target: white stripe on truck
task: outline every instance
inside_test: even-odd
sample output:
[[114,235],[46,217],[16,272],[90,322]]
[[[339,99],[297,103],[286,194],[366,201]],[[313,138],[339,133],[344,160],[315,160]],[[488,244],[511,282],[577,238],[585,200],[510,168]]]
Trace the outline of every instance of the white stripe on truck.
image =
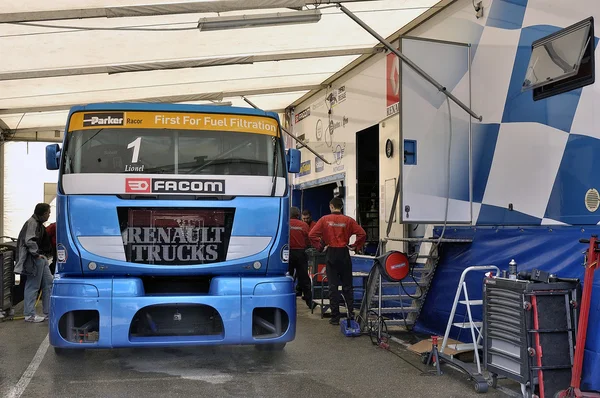
[[[213,196],[217,195],[236,196],[270,196],[273,178],[268,176],[218,175],[173,175],[163,174],[159,175],[139,174],[116,174],[82,173],[80,174],[63,174],[62,179],[62,184],[65,194],[106,194],[115,195],[119,194],[132,195],[158,195],[162,194],[173,195],[204,195]],[[275,196],[283,196],[285,189],[285,178],[277,176]]]

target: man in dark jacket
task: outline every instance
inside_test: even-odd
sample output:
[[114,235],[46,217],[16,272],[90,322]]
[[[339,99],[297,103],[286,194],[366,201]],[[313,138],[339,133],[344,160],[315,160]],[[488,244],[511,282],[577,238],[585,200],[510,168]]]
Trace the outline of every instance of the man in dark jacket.
[[[24,311],[25,321],[38,323],[47,320],[49,311],[51,287],[53,282],[53,278],[49,269],[49,263],[46,256],[51,249],[44,225],[42,224],[47,221],[50,215],[50,206],[45,203],[40,203],[36,205],[33,216],[26,221],[19,234],[17,242],[17,260],[14,272],[19,274],[23,274],[27,276],[24,293]],[[39,316],[36,314],[35,303],[41,285],[43,300],[42,298],[44,316]]]
[[[332,214],[321,217],[309,233],[309,237],[314,247],[321,251],[323,241],[325,245],[326,255],[326,273],[328,282],[332,317],[330,323],[339,326],[340,316],[339,308],[340,294],[338,288],[342,284],[342,290],[350,317],[353,317],[353,296],[352,273],[352,265],[349,250],[357,250],[363,247],[366,240],[366,234],[363,228],[352,218],[342,214],[343,201],[336,197],[330,201],[330,210]],[[356,240],[354,246],[349,246],[349,241],[352,235],[356,235]]]

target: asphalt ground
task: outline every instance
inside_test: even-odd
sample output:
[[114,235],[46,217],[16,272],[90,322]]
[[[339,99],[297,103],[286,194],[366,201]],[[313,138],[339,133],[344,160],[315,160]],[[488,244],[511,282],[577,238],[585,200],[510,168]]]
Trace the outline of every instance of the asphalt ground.
[[297,338],[288,344],[282,352],[259,352],[252,346],[227,346],[180,348],[89,350],[79,357],[58,357],[47,341],[47,323],[37,324],[26,323],[22,320],[0,322],[0,397],[144,397],[323,397],[498,397],[517,396],[518,385],[501,379],[499,390],[491,389],[485,394],[477,394],[465,375],[449,367],[443,366],[444,374],[440,376],[433,375],[432,370],[421,363],[420,358],[400,344],[392,342],[388,351],[373,345],[368,336],[350,338],[342,335],[338,326],[333,326],[316,314],[311,314],[303,302],[298,301]]

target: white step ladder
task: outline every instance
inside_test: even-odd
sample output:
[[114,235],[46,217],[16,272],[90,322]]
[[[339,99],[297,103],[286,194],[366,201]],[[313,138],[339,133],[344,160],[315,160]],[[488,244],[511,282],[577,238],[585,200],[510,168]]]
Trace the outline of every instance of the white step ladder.
[[[467,285],[465,281],[466,275],[472,271],[478,271],[495,270],[497,276],[500,273],[499,268],[493,265],[487,265],[485,266],[472,266],[465,269],[462,273],[458,285],[450,316],[447,325],[444,337],[440,351],[442,354],[447,346],[458,351],[463,351],[468,349],[472,346],[474,353],[474,357],[476,361],[478,374],[481,374],[481,366],[478,351],[481,347],[480,343],[483,338],[482,334],[483,322],[474,322],[471,313],[471,305],[483,305],[483,300],[469,300]],[[450,332],[452,326],[471,330],[472,343],[447,345]],[[468,318],[468,322],[463,322],[455,323],[454,320],[456,309],[459,303],[466,305]],[[461,300],[461,291],[464,295],[464,300]],[[482,278],[481,290],[483,288],[483,276]]]

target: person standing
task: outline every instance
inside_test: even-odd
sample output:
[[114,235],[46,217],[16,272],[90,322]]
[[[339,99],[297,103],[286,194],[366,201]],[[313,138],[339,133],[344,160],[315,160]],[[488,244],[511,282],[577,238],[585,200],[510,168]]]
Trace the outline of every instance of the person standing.
[[[339,307],[340,295],[338,288],[341,284],[349,315],[353,318],[353,304],[352,265],[349,250],[357,250],[363,247],[366,240],[366,234],[363,228],[352,218],[342,214],[343,203],[342,199],[335,197],[330,202],[329,206],[331,214],[320,218],[309,234],[309,238],[315,248],[326,252],[326,268],[332,317],[329,324],[339,325],[340,317]],[[350,246],[349,242],[352,235],[357,235],[354,245]]]
[[[49,269],[49,264],[46,255],[45,242],[49,241],[43,224],[47,221],[50,215],[50,205],[43,203],[38,203],[31,218],[26,221],[19,234],[17,242],[17,260],[14,272],[19,274],[23,274],[27,276],[24,292],[24,311],[25,321],[37,323],[42,322],[48,319],[50,300],[50,296],[53,279]],[[43,316],[36,315],[35,303],[41,286],[42,290]]]
[[312,218],[312,216],[310,210],[305,209],[302,213],[302,221],[306,223],[308,225],[309,229],[309,232],[316,224],[316,223]]
[[296,207],[290,208],[290,245],[289,268],[290,275],[295,271],[298,283],[303,295],[305,301],[308,307],[312,309],[313,307],[310,279],[308,275],[308,258],[305,250],[311,245],[308,236],[309,230],[307,224],[300,220],[300,210]]

